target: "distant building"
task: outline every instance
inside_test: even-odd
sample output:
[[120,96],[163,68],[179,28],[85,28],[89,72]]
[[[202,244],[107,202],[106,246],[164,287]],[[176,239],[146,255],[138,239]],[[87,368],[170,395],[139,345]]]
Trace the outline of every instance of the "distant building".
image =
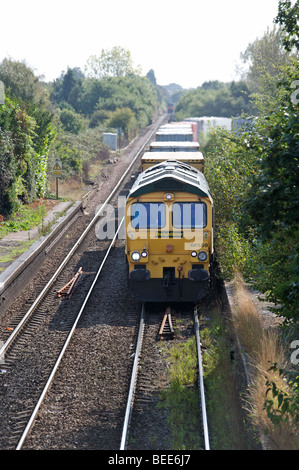
[[117,150],[117,134],[115,133],[103,133],[103,143],[108,146],[111,150]]

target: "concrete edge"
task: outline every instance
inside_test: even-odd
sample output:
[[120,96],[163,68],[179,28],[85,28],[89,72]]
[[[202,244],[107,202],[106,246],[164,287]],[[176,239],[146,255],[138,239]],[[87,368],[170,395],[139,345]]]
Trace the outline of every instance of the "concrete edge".
[[[59,233],[68,223],[82,208],[82,201],[77,201],[70,207],[64,215],[60,217],[52,227],[51,231],[48,235],[40,237],[39,239],[35,241],[27,251],[23,253],[14,261],[0,274],[0,295],[2,296],[8,288],[28,267],[38,256],[55,238]],[[15,295],[19,295],[16,292]]]

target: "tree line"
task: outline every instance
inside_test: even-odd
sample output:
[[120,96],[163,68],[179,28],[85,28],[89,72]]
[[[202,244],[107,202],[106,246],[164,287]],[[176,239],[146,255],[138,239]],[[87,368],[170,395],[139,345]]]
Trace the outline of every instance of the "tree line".
[[[273,305],[269,308],[281,319],[280,340],[287,350],[298,343],[299,297],[299,63],[299,2],[279,1],[278,16],[273,21],[278,25],[248,46],[242,57],[245,65],[243,78],[248,88],[248,95],[252,111],[248,117],[246,126],[231,132],[220,129],[213,130],[202,146],[205,156],[205,171],[215,203],[215,236],[216,258],[221,268],[221,276],[227,280],[243,278]],[[267,370],[260,373],[265,376],[264,410],[278,433],[283,430],[298,442],[299,410],[299,375],[296,361],[275,362],[278,358],[274,356],[273,363],[269,362]],[[269,379],[271,370],[275,374]]]
[[156,85],[153,71],[149,71],[149,78],[141,75],[139,70],[134,68],[129,51],[116,46],[110,51],[103,50],[99,57],[92,56],[88,61],[84,72],[78,67],[68,69],[52,82],[46,83],[25,63],[5,58],[0,65],[0,81],[4,84],[5,96],[4,104],[0,104],[0,215],[5,216],[13,215],[20,205],[33,201],[37,197],[44,196],[47,190],[47,183],[53,162],[57,159],[61,160],[64,168],[64,177],[74,176],[81,179],[84,175],[84,167],[90,159],[105,153],[101,137],[103,131],[121,130],[124,139],[128,139],[142,128],[149,124],[165,98],[162,89]]
[[243,56],[248,66],[244,76],[248,89],[248,97],[254,114],[248,117],[246,127],[231,132],[219,129],[212,132],[203,144],[203,150],[205,154],[205,172],[214,197],[216,212],[216,239],[217,253],[225,279],[232,279],[238,271],[274,304],[274,312],[284,318],[285,322],[294,325],[298,324],[299,316],[299,127],[298,105],[299,99],[298,28],[290,29],[290,24],[287,20],[287,12],[292,10],[292,16],[299,18],[298,2],[293,9],[284,9],[286,2],[280,2],[281,8],[276,22],[281,22],[281,28],[275,27],[261,38],[249,45]]

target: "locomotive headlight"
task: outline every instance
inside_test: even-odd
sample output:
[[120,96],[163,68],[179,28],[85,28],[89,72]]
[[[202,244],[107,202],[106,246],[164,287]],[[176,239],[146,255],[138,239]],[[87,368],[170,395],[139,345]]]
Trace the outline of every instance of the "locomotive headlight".
[[207,259],[207,253],[203,251],[201,251],[200,253],[199,251],[198,257],[199,261],[206,261]]
[[140,260],[141,256],[139,252],[134,252],[131,254],[131,258],[134,262],[138,262]]
[[148,255],[147,251],[144,250],[141,254],[142,259],[143,258],[146,258]]
[[192,257],[196,257],[197,256],[197,252],[196,251],[192,251],[191,254]]

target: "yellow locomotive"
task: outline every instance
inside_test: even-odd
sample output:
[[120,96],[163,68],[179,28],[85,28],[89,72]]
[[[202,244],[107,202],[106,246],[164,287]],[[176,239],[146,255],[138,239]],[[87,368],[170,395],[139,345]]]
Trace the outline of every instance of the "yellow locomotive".
[[128,276],[129,288],[135,297],[144,302],[195,302],[205,296],[209,286],[210,266],[213,250],[213,202],[205,176],[194,167],[181,161],[171,160],[162,162],[148,168],[140,174],[129,193],[126,205],[126,255],[128,267]]

